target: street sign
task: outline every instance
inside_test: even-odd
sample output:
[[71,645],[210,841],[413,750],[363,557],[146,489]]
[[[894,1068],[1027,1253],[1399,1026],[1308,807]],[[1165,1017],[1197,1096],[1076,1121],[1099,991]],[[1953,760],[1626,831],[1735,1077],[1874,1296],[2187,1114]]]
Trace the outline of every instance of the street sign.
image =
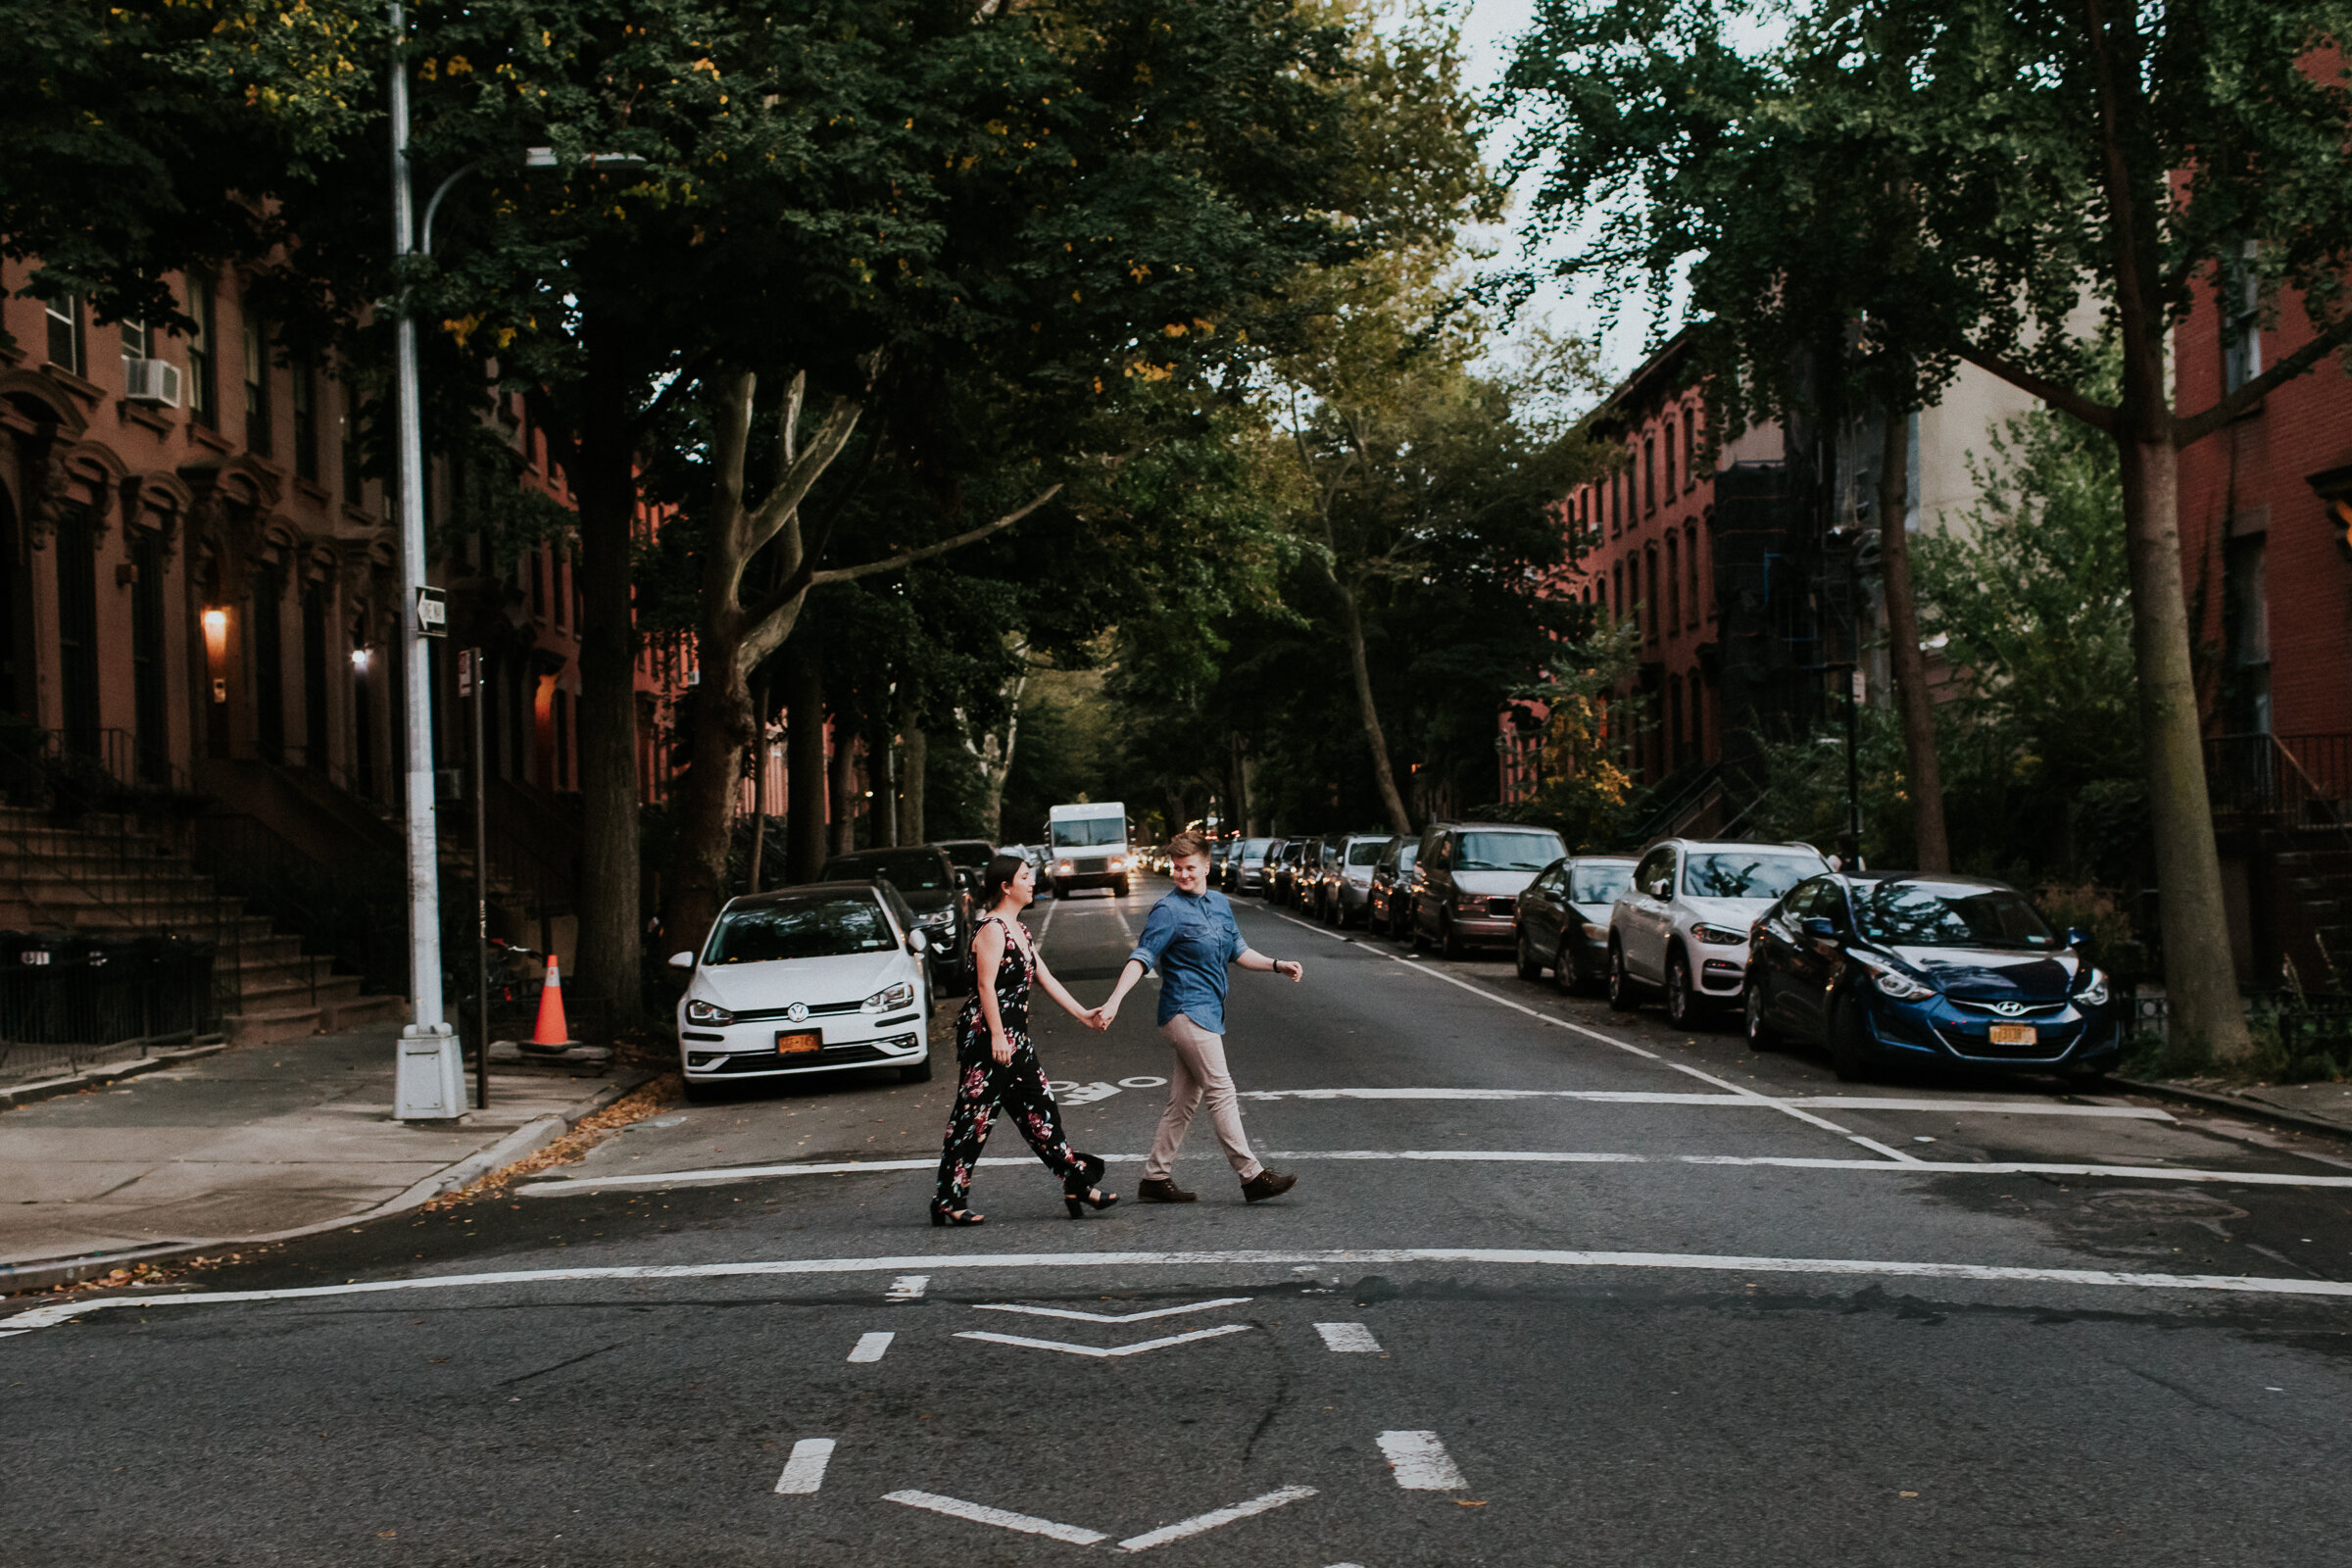
[[1865,704],[1867,700],[1867,684],[1865,672],[1856,668],[1851,674],[1851,699],[1857,705]]
[[416,589],[416,614],[417,635],[425,637],[444,637],[447,633],[447,609],[444,591],[439,588],[423,586]]

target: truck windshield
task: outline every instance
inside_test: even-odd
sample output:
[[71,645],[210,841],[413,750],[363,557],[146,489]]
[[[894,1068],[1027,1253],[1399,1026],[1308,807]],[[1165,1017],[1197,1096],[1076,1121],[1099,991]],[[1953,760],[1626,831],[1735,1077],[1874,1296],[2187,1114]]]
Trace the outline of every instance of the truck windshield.
[[1122,844],[1125,840],[1125,825],[1122,817],[1105,816],[1097,818],[1057,819],[1050,827],[1055,848],[1082,848]]

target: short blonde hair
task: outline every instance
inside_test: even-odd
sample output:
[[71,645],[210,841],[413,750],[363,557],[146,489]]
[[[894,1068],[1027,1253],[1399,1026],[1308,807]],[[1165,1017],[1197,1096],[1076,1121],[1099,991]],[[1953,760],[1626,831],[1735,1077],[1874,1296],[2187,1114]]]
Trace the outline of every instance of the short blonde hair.
[[1210,855],[1210,846],[1204,835],[1187,830],[1178,832],[1169,840],[1165,850],[1171,860],[1195,857],[1202,857]]

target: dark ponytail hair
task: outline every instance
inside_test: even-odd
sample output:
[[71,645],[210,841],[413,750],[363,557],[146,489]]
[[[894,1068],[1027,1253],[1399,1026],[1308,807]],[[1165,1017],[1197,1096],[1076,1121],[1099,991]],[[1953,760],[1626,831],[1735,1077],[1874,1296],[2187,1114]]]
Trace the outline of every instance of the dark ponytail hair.
[[979,909],[983,914],[997,905],[1009,885],[1028,862],[1024,857],[1010,853],[1000,853],[991,859],[983,874]]

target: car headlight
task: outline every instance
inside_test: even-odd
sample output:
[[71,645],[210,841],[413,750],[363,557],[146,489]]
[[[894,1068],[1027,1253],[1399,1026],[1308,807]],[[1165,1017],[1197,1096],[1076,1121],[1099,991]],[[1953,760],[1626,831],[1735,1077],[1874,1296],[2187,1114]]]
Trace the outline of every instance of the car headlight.
[[1747,933],[1699,922],[1690,928],[1692,936],[1701,943],[1718,946],[1745,945],[1749,941]]
[[1920,1000],[1935,994],[1934,988],[1894,970],[1887,969],[1875,972],[1874,982],[1883,993],[1898,1001]]
[[1065,859],[1057,862],[1055,868],[1058,872],[1067,873],[1072,871],[1073,865],[1070,860]]
[[730,1011],[701,999],[688,1001],[685,1009],[687,1020],[692,1023],[708,1025],[726,1025],[735,1021],[734,1014]]
[[865,999],[862,1004],[863,1010],[871,1012],[887,1011],[911,1005],[914,1000],[914,988],[911,982],[903,981],[883,989]]
[[1125,869],[1125,859],[1118,858],[1112,858],[1108,863],[1108,869],[1112,871],[1118,871]]
[[2089,970],[2086,983],[2077,992],[2074,1000],[2081,1004],[2091,1005],[2104,1005],[2111,1000],[2111,993],[2108,977],[2100,970],[2094,967]]
[[956,912],[952,906],[916,914],[914,923],[923,927],[949,927],[955,923]]

